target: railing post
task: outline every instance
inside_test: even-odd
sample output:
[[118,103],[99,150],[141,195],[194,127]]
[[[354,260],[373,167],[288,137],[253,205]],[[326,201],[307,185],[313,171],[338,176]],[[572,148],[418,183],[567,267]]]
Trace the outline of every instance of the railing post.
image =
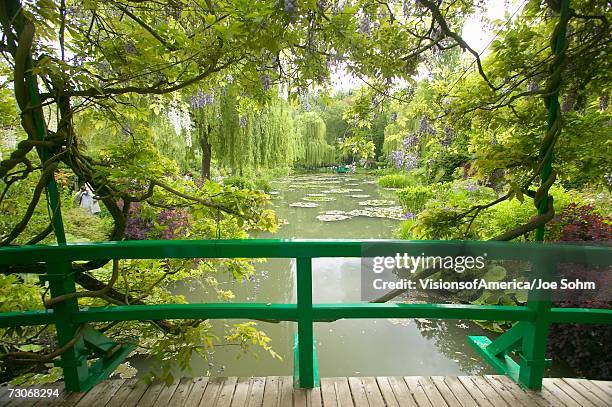
[[294,372],[294,386],[300,388],[313,388],[318,386],[318,375],[316,363],[316,357],[314,345],[312,299],[312,258],[297,258],[297,301],[298,323],[298,331],[296,344],[297,358],[294,356],[294,363],[296,364],[297,376]]
[[[66,390],[78,392],[83,391],[82,384],[88,379],[87,354],[82,336],[74,345],[61,354],[61,361],[56,362],[56,365],[62,366]],[[45,277],[49,282],[51,298],[66,294],[73,293],[76,291],[75,281],[70,262],[60,262],[47,262],[48,273]],[[78,311],[78,303],[77,299],[70,299],[57,304],[53,308],[54,312],[58,317],[56,324],[58,347],[64,346],[74,338],[79,329],[79,325],[72,322],[72,315]]]
[[[529,389],[538,390],[542,387],[543,378],[546,365],[550,362],[546,357],[548,335],[550,326],[551,294],[549,290],[531,290],[529,293],[527,306],[535,312],[535,320],[531,321],[523,322],[523,337],[519,364],[520,368],[519,375],[519,382]],[[548,263],[547,259],[542,258],[536,261],[531,264],[535,271],[534,276],[543,280],[549,280],[552,275],[551,270],[552,266]]]

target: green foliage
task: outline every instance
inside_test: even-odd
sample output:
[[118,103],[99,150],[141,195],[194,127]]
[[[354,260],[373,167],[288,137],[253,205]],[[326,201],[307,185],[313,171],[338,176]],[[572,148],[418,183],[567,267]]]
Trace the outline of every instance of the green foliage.
[[335,160],[335,151],[334,147],[329,145],[326,140],[326,124],[316,112],[308,112],[301,115],[296,118],[296,131],[299,136],[297,151],[297,164],[308,168],[319,167],[333,164]]
[[223,184],[228,186],[232,186],[236,187],[240,189],[245,189],[260,190],[267,193],[269,192],[271,188],[269,182],[265,179],[259,178],[255,178],[254,180],[244,177],[236,176],[232,176],[223,179]]
[[429,199],[430,199],[434,196],[434,192],[431,187],[417,185],[405,188],[398,191],[397,192],[398,199],[404,210],[413,214],[420,212],[425,206]]
[[392,188],[404,188],[415,184],[415,179],[411,176],[407,174],[399,173],[390,174],[384,175],[378,179],[378,183],[381,187]]
[[[482,211],[474,220],[468,223],[460,222],[459,215],[476,205],[484,205],[498,198],[496,192],[490,188],[473,184],[469,181],[456,181],[452,183],[437,184],[432,188],[433,198],[428,201],[423,210],[417,217],[402,228],[401,237],[407,239],[471,239],[488,240],[529,221],[536,213],[531,200],[509,199]],[[581,198],[574,192],[565,190],[557,185],[549,190],[554,199],[556,211],[562,211],[570,202],[580,202]]]
[[374,158],[375,150],[375,145],[372,140],[368,140],[361,136],[350,136],[343,139],[339,147],[343,157],[352,158],[352,162],[357,161],[361,164],[365,164],[368,161]]

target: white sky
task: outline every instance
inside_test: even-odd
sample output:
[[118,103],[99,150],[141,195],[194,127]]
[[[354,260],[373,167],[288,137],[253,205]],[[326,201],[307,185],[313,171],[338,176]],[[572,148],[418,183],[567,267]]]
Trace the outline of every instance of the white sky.
[[[490,29],[482,25],[479,15],[467,19],[462,31],[462,37],[468,44],[473,49],[485,56],[488,54],[487,46],[494,36],[494,32]],[[490,0],[487,2],[486,17],[491,20],[507,20],[519,7],[523,7],[526,1],[522,0]],[[344,69],[340,69],[332,75],[332,88],[336,91],[345,91],[363,86],[363,82],[349,74]],[[427,72],[419,72],[418,78],[427,76]],[[464,58],[472,58],[471,54],[465,53]]]

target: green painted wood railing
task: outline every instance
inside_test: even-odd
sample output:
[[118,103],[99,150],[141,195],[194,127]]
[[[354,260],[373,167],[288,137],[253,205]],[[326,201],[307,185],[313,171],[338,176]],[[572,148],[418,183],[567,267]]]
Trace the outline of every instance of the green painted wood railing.
[[[482,336],[468,338],[473,347],[499,372],[532,389],[540,389],[546,363],[545,355],[548,327],[553,323],[567,323],[612,324],[612,309],[553,308],[549,300],[530,295],[527,306],[487,306],[452,304],[353,303],[349,304],[312,304],[312,259],[326,257],[362,257],[364,245],[383,244],[390,251],[422,253],[426,256],[456,256],[467,253],[486,252],[488,260],[523,260],[544,271],[555,267],[559,263],[612,265],[612,247],[527,243],[460,241],[291,240],[213,240],[209,241],[131,241],[0,248],[0,272],[7,272],[6,265],[46,264],[40,279],[49,282],[51,297],[76,292],[76,286],[71,261],[114,259],[207,258],[295,258],[297,263],[297,304],[215,303],[132,305],[80,309],[77,299],[62,302],[47,310],[0,313],[0,328],[10,327],[55,324],[59,347],[72,342],[84,323],[99,322],[162,319],[260,319],[297,322],[294,383],[297,387],[310,388],[319,385],[313,333],[313,323],[346,318],[423,318],[518,321],[512,328],[494,341]],[[135,346],[117,344],[89,327],[55,364],[63,368],[66,388],[72,391],[85,391],[107,377]],[[93,365],[86,362],[93,357],[99,358]],[[20,270],[28,271],[27,265]]]

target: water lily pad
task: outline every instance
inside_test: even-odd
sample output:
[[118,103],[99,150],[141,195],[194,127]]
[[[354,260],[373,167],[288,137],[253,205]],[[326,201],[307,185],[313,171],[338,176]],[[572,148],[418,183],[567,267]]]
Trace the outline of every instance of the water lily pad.
[[364,194],[355,194],[351,195],[348,195],[353,198],[358,198],[362,199],[364,198],[368,198],[372,195]]
[[327,195],[323,193],[309,193],[311,194],[307,194],[304,196],[309,197],[324,197]]
[[320,206],[316,203],[312,202],[303,202],[297,201],[299,202],[295,202],[288,205],[291,207],[312,208]]
[[402,208],[398,206],[392,207],[367,207],[353,210],[347,213],[352,216],[361,216],[375,218],[383,218],[397,220],[402,220],[403,218]]
[[270,195],[279,195],[280,192],[276,190],[273,190],[267,193]]
[[[326,190],[321,192],[327,193],[342,194],[351,192],[351,190],[350,189],[342,188],[333,188],[335,189]],[[359,192],[358,190],[357,192]]]
[[374,200],[360,201],[358,204],[361,206],[389,206],[394,205],[395,202],[391,200],[373,199]]
[[316,218],[321,221],[325,222],[338,221],[349,219],[352,217],[346,215],[340,214],[321,214],[323,215],[318,215]]
[[316,202],[324,202],[335,201],[336,199],[331,197],[325,196],[307,196],[303,198],[302,199],[302,200]]

